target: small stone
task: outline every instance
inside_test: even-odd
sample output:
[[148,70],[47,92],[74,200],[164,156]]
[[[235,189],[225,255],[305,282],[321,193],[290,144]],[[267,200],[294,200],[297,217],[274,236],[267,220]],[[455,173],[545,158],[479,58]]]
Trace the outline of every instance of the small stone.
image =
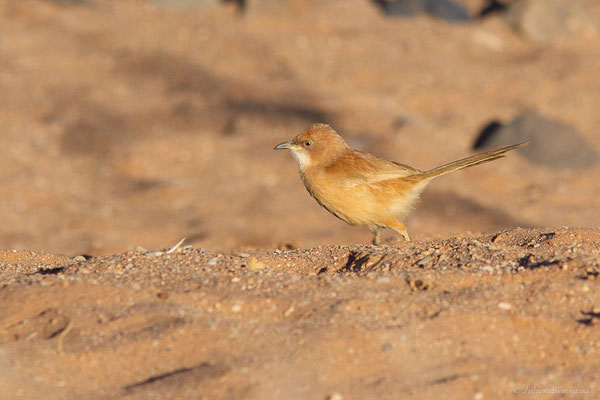
[[235,313],[237,313],[241,311],[242,310],[242,306],[239,304],[235,304],[231,307],[231,311]]
[[392,350],[395,346],[391,343],[385,343],[382,348],[383,351],[388,351]]
[[86,261],[86,258],[82,255],[78,255],[73,258],[74,261],[81,262]]
[[251,261],[247,263],[247,267],[248,269],[256,271],[257,270],[261,270],[267,267],[265,264],[259,261]]
[[482,392],[478,392],[476,393],[475,393],[473,397],[474,399],[475,400],[481,400],[485,397],[484,396]]
[[147,252],[147,256],[150,257],[159,257],[163,255],[164,253],[161,251],[156,251],[148,253]]
[[498,307],[503,310],[509,310],[513,307],[512,306],[510,303],[504,302],[500,302],[499,304],[498,302]]
[[237,255],[237,256],[242,258],[246,258],[250,257],[250,254],[248,253],[243,252],[239,252],[235,254]]
[[494,273],[494,268],[488,265],[486,265],[480,268],[483,271],[492,273],[493,271]]
[[427,266],[433,262],[433,257],[430,255],[428,255],[417,261],[417,265],[423,267]]
[[284,317],[288,317],[293,313],[295,309],[294,306],[290,306],[284,313]]
[[425,291],[430,290],[432,286],[428,283],[420,279],[410,279],[410,278],[406,280],[406,281],[410,288],[414,291]]
[[588,284],[584,285],[581,287],[581,291],[585,293],[588,292],[590,291],[588,290],[590,290],[588,285],[586,285]]
[[147,249],[139,245],[136,245],[134,249],[135,252],[142,252],[144,253],[148,251]]
[[334,392],[330,394],[326,397],[326,400],[343,400],[343,396],[339,393],[338,392]]
[[208,265],[213,266],[217,265],[217,258],[214,258],[210,259],[207,263]]
[[453,22],[464,22],[469,20],[469,15],[466,9],[456,2],[449,0],[375,0],[375,3],[379,4],[386,15],[397,16],[410,16],[425,13],[435,18]]

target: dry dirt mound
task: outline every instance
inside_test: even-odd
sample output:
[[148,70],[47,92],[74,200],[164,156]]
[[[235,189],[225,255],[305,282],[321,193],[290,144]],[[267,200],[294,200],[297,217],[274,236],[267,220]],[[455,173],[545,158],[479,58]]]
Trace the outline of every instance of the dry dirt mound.
[[[0,131],[4,145],[0,147],[0,218],[0,248],[45,251],[55,254],[112,254],[136,247],[160,248],[187,236],[188,243],[220,252],[247,247],[268,249],[291,239],[299,246],[368,242],[371,233],[350,228],[317,206],[301,184],[293,157],[272,151],[274,145],[292,137],[314,122],[328,122],[356,148],[425,170],[468,155],[480,129],[492,120],[509,121],[529,109],[574,127],[596,153],[600,120],[599,37],[581,37],[543,48],[522,39],[498,16],[458,25],[427,18],[387,18],[368,0],[263,1],[270,4],[289,4],[291,8],[259,7],[242,16],[230,7],[168,8],[137,0],[62,2],[43,0],[0,0]],[[505,159],[443,177],[425,190],[423,200],[407,223],[412,238],[426,239],[450,237],[465,232],[495,232],[520,226],[600,226],[600,164],[587,169],[559,170],[531,162],[516,152]],[[485,1],[469,0],[474,10]]]
[[396,247],[350,246],[322,246],[313,249],[222,254],[184,247],[174,251],[128,252],[100,258],[70,258],[14,251],[0,253],[0,340],[2,344],[0,384],[6,398],[46,399],[73,398],[271,399],[386,398],[506,399],[529,390],[545,397],[554,390],[584,391],[578,398],[596,398],[600,390],[597,357],[600,347],[600,230],[589,229],[518,229],[480,237],[400,244]]
[[[0,263],[0,397],[10,399],[370,399],[504,399],[527,392],[527,398],[561,396],[560,391],[585,391],[576,398],[599,398],[600,231],[596,229],[527,229],[538,226],[600,227],[600,164],[584,169],[553,168],[532,162],[516,152],[505,159],[444,177],[425,190],[421,204],[406,223],[415,242],[391,247],[338,245],[368,242],[370,233],[349,227],[320,208],[301,185],[294,159],[271,149],[316,121],[332,124],[353,147],[424,170],[467,155],[480,129],[493,121],[510,121],[529,109],[573,127],[596,153],[600,112],[599,36],[572,37],[545,47],[522,39],[498,15],[457,25],[425,17],[387,18],[368,0],[257,1],[243,17],[230,5],[184,9],[164,7],[138,0],[49,1],[45,0],[0,0],[0,243]],[[183,238],[194,247],[172,251],[126,251],[139,245],[155,250]],[[471,11],[481,8],[484,0],[464,0]],[[272,250],[282,243],[309,250]],[[77,253],[104,257],[72,259]]]

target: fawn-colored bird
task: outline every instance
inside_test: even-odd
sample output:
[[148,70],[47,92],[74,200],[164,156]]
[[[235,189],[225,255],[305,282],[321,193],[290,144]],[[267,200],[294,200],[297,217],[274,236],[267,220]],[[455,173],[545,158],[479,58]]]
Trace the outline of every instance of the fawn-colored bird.
[[289,149],[297,160],[301,178],[306,188],[319,204],[340,219],[351,225],[369,228],[373,233],[373,244],[379,244],[381,229],[391,228],[410,241],[405,225],[401,222],[412,210],[423,189],[432,179],[450,172],[504,157],[504,153],[522,147],[530,142],[525,142],[475,155],[424,171],[402,164],[385,160],[349,147],[341,136],[328,125],[317,123],[309,127],[293,139],[278,145],[273,149]]

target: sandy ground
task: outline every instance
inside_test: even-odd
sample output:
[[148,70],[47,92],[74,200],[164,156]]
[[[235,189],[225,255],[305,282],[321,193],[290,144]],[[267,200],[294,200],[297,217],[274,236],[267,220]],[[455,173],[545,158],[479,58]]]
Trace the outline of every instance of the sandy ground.
[[[598,376],[600,239],[600,166],[571,171],[533,163],[519,154],[438,179],[425,191],[420,205],[406,223],[414,242],[389,246],[399,238],[388,231],[384,247],[367,247],[371,233],[345,225],[320,208],[302,187],[293,158],[271,148],[315,122],[330,122],[354,147],[424,169],[468,155],[479,130],[493,119],[508,121],[528,108],[572,125],[597,152],[600,121],[600,39],[596,36],[571,37],[547,47],[520,39],[498,16],[458,26],[427,18],[386,19],[366,0],[258,2],[242,17],[232,5],[194,9],[164,8],[141,1],[91,0],[85,5],[61,5],[45,0],[0,0],[0,207],[0,346],[0,386],[6,398],[83,399],[141,398],[314,399],[416,398],[420,399],[599,398]],[[166,250],[184,237],[188,246],[167,254]],[[551,392],[555,390],[582,390],[581,394]],[[473,11],[481,2],[465,1]]]
[[[307,250],[254,252],[213,253],[191,248],[173,251],[131,252],[84,260],[9,250],[0,254],[2,264],[0,301],[1,385],[6,398],[164,399],[381,399],[467,399],[546,398],[596,398],[599,392],[600,312],[600,230],[582,229],[547,230],[519,229],[486,236],[421,242],[392,247],[354,246],[324,246]],[[568,390],[582,393],[566,395],[555,392]]]

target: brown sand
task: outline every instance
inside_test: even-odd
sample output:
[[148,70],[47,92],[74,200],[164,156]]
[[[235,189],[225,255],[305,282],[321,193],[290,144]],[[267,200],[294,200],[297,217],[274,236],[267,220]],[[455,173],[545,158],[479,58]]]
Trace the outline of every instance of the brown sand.
[[[491,119],[509,120],[528,107],[575,126],[597,151],[600,95],[600,40],[596,37],[569,38],[553,46],[540,47],[520,39],[498,18],[458,26],[426,18],[386,19],[366,0],[290,1],[279,7],[266,0],[242,18],[229,6],[191,10],[161,8],[138,1],[90,1],[89,5],[71,6],[40,0],[0,0],[0,189],[0,247],[0,268],[0,387],[3,398],[44,399],[372,399],[454,399],[559,398],[600,398],[599,327],[600,222],[600,166],[584,170],[559,170],[531,163],[518,154],[445,177],[431,184],[407,225],[414,243],[374,248],[353,243],[368,243],[371,233],[347,226],[320,208],[301,186],[292,157],[271,149],[313,122],[329,122],[355,147],[420,168],[428,168],[468,155],[478,130]],[[164,251],[184,236],[193,247]],[[558,394],[552,390],[584,390],[583,394]],[[398,239],[388,232],[387,244]],[[138,244],[150,251],[133,251]],[[466,2],[475,10],[479,1]]]

